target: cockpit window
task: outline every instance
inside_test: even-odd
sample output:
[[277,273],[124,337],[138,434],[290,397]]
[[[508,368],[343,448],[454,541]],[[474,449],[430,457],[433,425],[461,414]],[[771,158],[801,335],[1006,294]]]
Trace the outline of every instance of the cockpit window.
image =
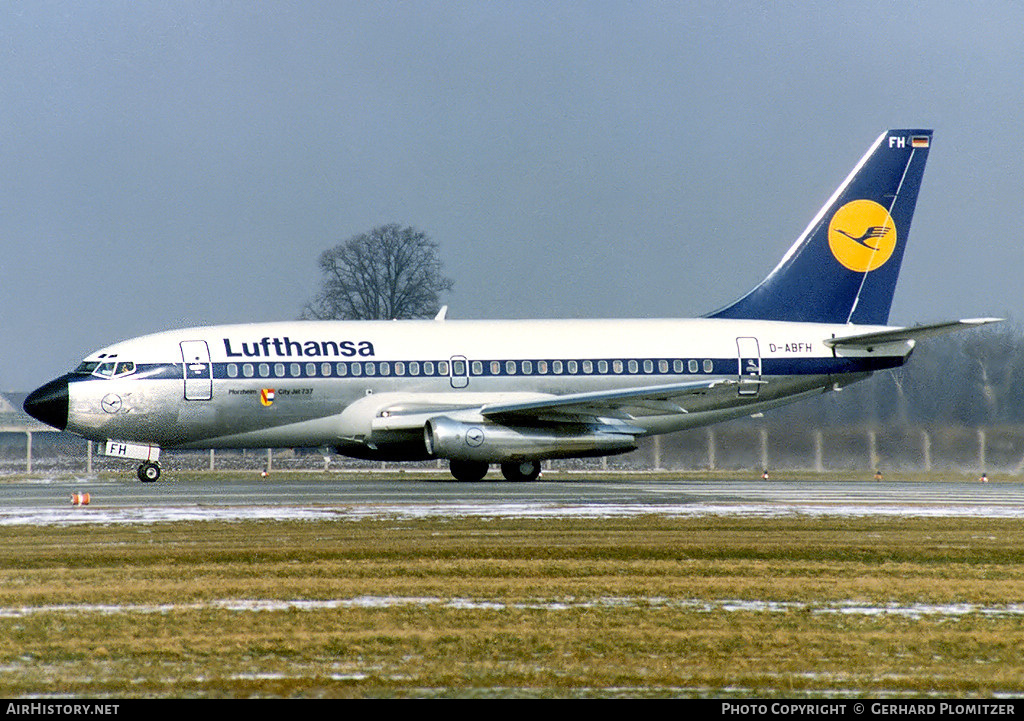
[[113,376],[116,364],[113,362],[106,362],[101,364],[95,369],[94,374],[103,377],[108,378]]
[[78,372],[87,372],[87,367],[92,366],[92,374],[104,378],[109,378],[120,377],[132,374],[136,371],[136,363],[129,361],[108,361],[100,363],[91,363],[87,362],[80,364]]
[[98,362],[84,361],[75,369],[74,373],[78,375],[87,375],[92,373],[96,369],[99,364]]

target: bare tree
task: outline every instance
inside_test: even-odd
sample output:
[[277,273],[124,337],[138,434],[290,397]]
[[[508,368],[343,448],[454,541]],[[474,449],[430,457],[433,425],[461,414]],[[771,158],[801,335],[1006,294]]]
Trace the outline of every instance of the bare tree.
[[412,227],[401,228],[398,224],[387,224],[355,236],[320,254],[319,265],[324,277],[320,293],[301,312],[304,319],[395,319],[428,318],[434,316],[440,308],[440,294],[453,288],[453,281],[441,274],[442,264],[438,256],[438,245],[424,233]]

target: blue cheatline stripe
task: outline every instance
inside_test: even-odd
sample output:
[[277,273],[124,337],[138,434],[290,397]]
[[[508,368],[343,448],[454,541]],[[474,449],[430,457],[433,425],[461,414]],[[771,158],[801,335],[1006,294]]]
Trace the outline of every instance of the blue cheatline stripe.
[[[736,376],[738,371],[738,358],[630,358],[466,360],[468,376],[472,378],[553,377],[633,377]],[[451,370],[448,359],[417,361],[396,361],[294,362],[274,361],[213,364],[213,378],[219,380],[240,380],[309,379],[448,378]],[[813,357],[809,358],[761,358],[761,375],[768,376],[831,375],[870,372],[895,368],[904,364],[904,357],[884,357],[858,358]],[[118,378],[145,380],[154,379],[183,380],[182,363],[160,364],[137,364],[135,373]],[[91,375],[82,375],[77,379],[102,381],[109,379]],[[467,375],[456,367],[456,375]]]

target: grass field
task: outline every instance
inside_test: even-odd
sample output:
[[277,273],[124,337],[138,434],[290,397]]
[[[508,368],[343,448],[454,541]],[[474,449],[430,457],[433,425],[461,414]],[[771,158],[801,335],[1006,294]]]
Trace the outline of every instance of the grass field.
[[707,518],[689,519],[641,516],[627,519],[531,520],[452,518],[318,522],[198,522],[124,526],[7,526],[0,541],[0,697],[30,695],[223,697],[254,696],[408,697],[441,696],[979,696],[1024,694],[1024,538],[1018,521],[977,519]]

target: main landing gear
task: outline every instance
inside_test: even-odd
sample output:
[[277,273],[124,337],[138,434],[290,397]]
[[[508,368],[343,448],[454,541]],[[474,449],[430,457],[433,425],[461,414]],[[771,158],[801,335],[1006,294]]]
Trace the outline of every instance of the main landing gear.
[[509,481],[533,481],[537,479],[541,472],[541,466],[540,461],[535,460],[512,463],[505,463],[501,464],[501,472],[505,479]]
[[[539,477],[541,470],[540,461],[532,460],[519,462],[501,463],[501,469],[502,475],[506,480],[515,482],[534,481]],[[482,480],[488,472],[489,464],[482,461],[469,461],[451,460],[450,465],[450,472],[456,480],[463,482],[477,482]]]
[[137,474],[140,481],[145,482],[154,482],[158,480],[161,474],[161,470],[159,464],[152,462],[144,462],[137,468]]

